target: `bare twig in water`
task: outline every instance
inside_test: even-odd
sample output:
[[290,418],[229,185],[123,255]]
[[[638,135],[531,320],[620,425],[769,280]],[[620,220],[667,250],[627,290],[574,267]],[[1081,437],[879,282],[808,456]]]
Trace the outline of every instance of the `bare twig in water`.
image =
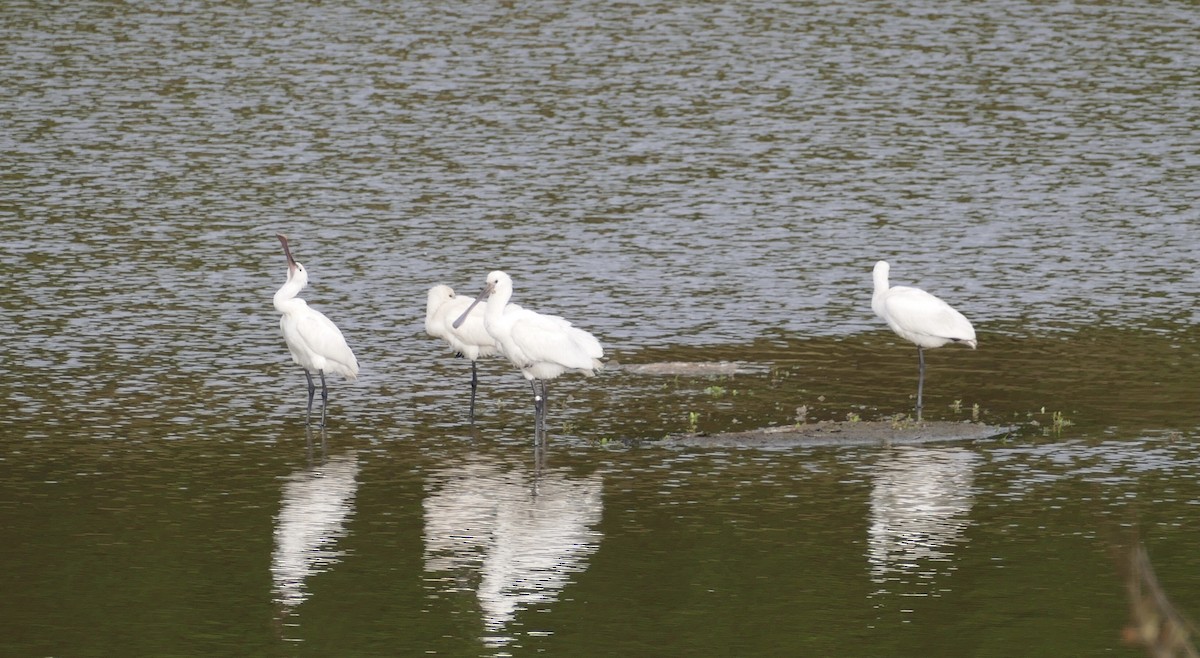
[[1195,627],[1179,613],[1168,599],[1158,581],[1144,546],[1139,541],[1129,552],[1129,572],[1125,578],[1129,592],[1132,622],[1123,629],[1123,638],[1128,644],[1144,646],[1148,654],[1154,658],[1200,658],[1191,638],[1195,633]]

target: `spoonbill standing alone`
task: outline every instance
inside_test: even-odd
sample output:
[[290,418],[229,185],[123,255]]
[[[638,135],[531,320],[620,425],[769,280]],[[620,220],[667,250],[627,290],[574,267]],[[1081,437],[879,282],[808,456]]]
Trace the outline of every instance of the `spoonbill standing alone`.
[[477,303],[487,299],[483,324],[506,358],[519,369],[532,386],[535,406],[535,440],[543,438],[545,431],[546,382],[568,372],[575,372],[593,377],[602,367],[603,350],[598,340],[591,334],[574,326],[562,317],[541,314],[509,303],[513,292],[512,279],[503,271],[493,271],[487,276],[486,285],[474,302],[452,323],[455,328],[465,323]]
[[333,322],[323,314],[307,305],[305,301],[297,296],[308,283],[307,271],[291,254],[286,235],[276,234],[288,259],[287,281],[274,295],[273,302],[275,309],[282,314],[280,325],[281,332],[294,361],[304,369],[308,388],[308,401],[306,415],[306,424],[311,424],[311,413],[315,391],[312,370],[320,376],[322,405],[320,426],[324,426],[328,396],[324,373],[341,374],[349,380],[356,380],[359,369],[357,361],[341,332]]
[[[498,354],[499,348],[484,326],[484,307],[475,307],[474,299],[469,297],[459,297],[450,286],[439,283],[428,290],[425,326],[427,335],[445,340],[458,356],[466,357],[471,363],[471,394],[469,420],[473,422],[477,387],[478,383],[476,362],[479,358]],[[453,324],[469,307],[472,311],[461,324]]]
[[919,376],[916,409],[918,422],[921,421],[923,384],[925,365],[923,352],[925,348],[936,348],[952,342],[961,343],[975,349],[977,345],[975,332],[970,322],[959,312],[939,298],[921,289],[902,286],[889,287],[889,263],[881,260],[876,263],[873,270],[874,286],[872,309],[877,316],[884,320],[897,335],[917,345],[919,360]]

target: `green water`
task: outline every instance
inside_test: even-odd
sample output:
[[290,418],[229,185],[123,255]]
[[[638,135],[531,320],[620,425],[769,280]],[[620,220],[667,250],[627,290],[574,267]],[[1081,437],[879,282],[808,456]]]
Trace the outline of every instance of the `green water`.
[[[1123,570],[1125,547],[1143,541],[1169,599],[1186,614],[1197,615],[1199,340],[1195,307],[1200,219],[1194,206],[1200,11],[1185,5],[1043,5],[996,1],[968,5],[665,3],[412,4],[7,3],[0,15],[0,277],[5,384],[0,402],[0,654],[18,656],[167,655],[706,655],[985,656],[1140,655],[1120,640],[1129,616]],[[478,422],[466,423],[469,366],[422,332],[425,291],[439,281],[471,294],[496,267],[512,274],[519,304],[564,316],[598,336],[617,363],[730,360],[747,367],[736,377],[652,377],[614,367],[596,379],[564,378],[550,385],[549,448],[534,452],[529,386],[501,361],[481,362]],[[917,354],[869,313],[871,265],[888,258],[894,283],[922,286],[946,298],[976,324],[980,347],[929,352],[925,417],[1019,426],[1001,441],[889,449],[666,449],[656,440],[690,430],[717,432],[817,420],[886,419],[913,412]],[[286,275],[275,232],[286,231],[313,281],[302,296],[337,322],[363,365],[359,382],[333,382],[327,431],[304,430],[305,379],[286,354],[270,299]]]

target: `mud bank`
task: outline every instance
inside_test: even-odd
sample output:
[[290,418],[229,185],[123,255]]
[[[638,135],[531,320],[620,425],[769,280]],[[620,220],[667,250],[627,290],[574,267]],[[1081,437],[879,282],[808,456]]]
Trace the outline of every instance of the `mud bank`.
[[694,376],[698,377],[719,376],[728,376],[744,374],[759,374],[769,371],[769,367],[765,365],[730,361],[701,362],[697,361],[676,361],[639,364],[622,364],[609,361],[605,368],[606,371],[617,371],[635,375],[658,376]]
[[879,446],[972,441],[1003,437],[1017,431],[1017,426],[992,426],[969,422],[936,421],[917,423],[894,423],[890,421],[827,421],[817,423],[774,427],[727,433],[672,436],[656,444],[667,447],[729,447],[774,448],[825,446]]

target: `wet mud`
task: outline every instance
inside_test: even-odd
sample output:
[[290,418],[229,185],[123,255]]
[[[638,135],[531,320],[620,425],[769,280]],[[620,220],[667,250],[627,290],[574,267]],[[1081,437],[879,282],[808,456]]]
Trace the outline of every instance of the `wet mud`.
[[611,362],[606,365],[606,370],[623,372],[627,374],[653,376],[727,376],[759,373],[769,370],[767,366],[735,361],[667,361],[661,362],[638,364],[622,364]]
[[815,423],[772,427],[743,431],[673,436],[656,443],[666,447],[727,447],[772,448],[833,446],[884,446],[952,442],[965,442],[1003,438],[1017,432],[1018,426],[997,426],[971,422],[934,421],[920,423],[901,421],[826,421]]

